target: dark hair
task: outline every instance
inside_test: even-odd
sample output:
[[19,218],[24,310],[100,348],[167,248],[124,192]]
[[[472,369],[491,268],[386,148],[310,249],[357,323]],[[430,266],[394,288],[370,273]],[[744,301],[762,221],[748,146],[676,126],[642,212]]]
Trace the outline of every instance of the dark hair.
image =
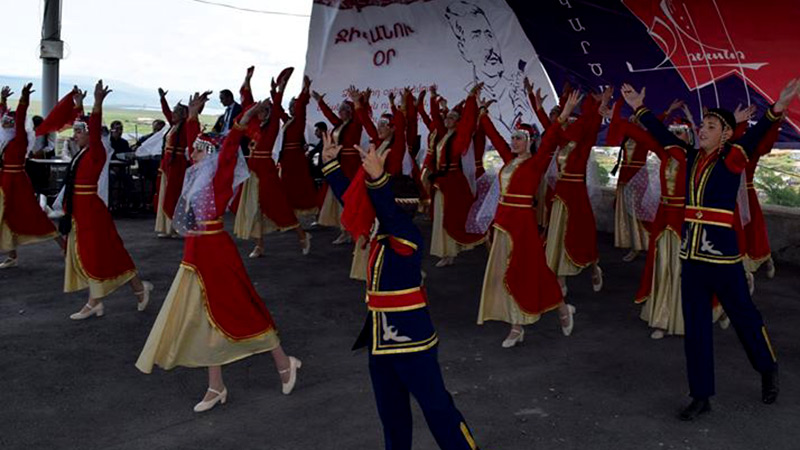
[[155,119],[153,122],[153,124],[159,124],[163,126],[166,126],[166,122],[164,120],[160,119]]
[[396,204],[406,213],[412,216],[414,216],[418,208],[420,196],[419,189],[416,183],[411,177],[404,175],[396,175],[392,177],[392,190],[395,197]]
[[316,123],[315,123],[314,127],[319,129],[324,132],[327,131],[328,128],[326,123],[324,122],[318,122]]
[[121,127],[123,126],[122,122],[118,120],[113,120],[109,126],[109,128],[113,128],[118,125]]
[[231,98],[233,98],[233,93],[228,89],[224,89],[220,91],[220,95],[225,96]]
[[32,121],[34,128],[37,128],[43,121],[44,120],[43,117],[36,115],[32,117]]

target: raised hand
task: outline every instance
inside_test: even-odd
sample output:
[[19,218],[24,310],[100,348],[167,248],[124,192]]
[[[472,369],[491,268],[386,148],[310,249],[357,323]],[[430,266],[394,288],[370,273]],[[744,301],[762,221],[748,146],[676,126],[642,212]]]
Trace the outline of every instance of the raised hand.
[[489,107],[490,106],[497,101],[495,100],[497,99],[491,99],[481,98],[478,102],[480,108],[482,112],[487,112]]
[[603,108],[607,108],[610,103],[614,90],[613,86],[607,86],[603,91],[601,95],[601,103],[600,107]]
[[635,110],[642,106],[644,101],[646,91],[646,87],[643,87],[641,91],[636,91],[631,84],[626,83],[621,87],[621,92],[622,96],[628,105]]
[[192,118],[197,118],[203,110],[206,103],[209,99],[209,97],[213,92],[209,90],[201,94],[197,92],[190,96],[188,108],[189,110],[189,116]]
[[675,111],[681,108],[685,105],[685,101],[678,99],[674,99],[676,100],[673,100],[666,112],[666,116],[671,114]]
[[358,104],[359,102],[360,93],[357,88],[353,85],[350,85],[345,91],[347,95],[347,96],[353,103]]
[[312,81],[308,76],[304,76],[303,79],[303,84],[302,88],[303,92],[308,92],[312,83]]
[[1,99],[4,104],[8,98],[13,95],[13,93],[10,88],[9,86],[4,86],[0,92],[0,101]]
[[369,104],[373,90],[372,92],[371,88],[367,88],[364,92],[363,94],[365,103]]
[[166,97],[169,92],[159,87],[158,89],[159,97],[163,99],[163,98],[167,98]]
[[534,87],[529,78],[526,76],[523,81],[523,85],[525,90],[528,95],[532,95]]
[[277,80],[278,85],[280,88],[280,92],[284,92],[290,78],[294,71],[294,67],[288,67],[283,70],[280,73]]
[[566,123],[573,111],[581,101],[584,98],[580,91],[574,90],[569,93],[567,97],[562,111],[559,117],[559,119],[562,123]]
[[482,82],[475,84],[471,89],[468,96],[479,96],[480,93],[484,86],[484,82]]
[[267,99],[256,103],[244,113],[242,117],[239,122],[241,126],[247,125],[253,117],[257,117],[260,112],[266,111],[266,109],[272,105],[269,99]]
[[800,78],[796,78],[789,81],[786,85],[781,92],[778,100],[775,104],[773,108],[774,112],[781,113],[787,108],[789,104],[795,96],[800,96]]
[[94,100],[95,104],[94,105],[95,109],[101,107],[103,102],[108,94],[113,91],[106,85],[104,85],[102,80],[98,80],[95,86],[94,93]]
[[396,95],[394,91],[390,91],[388,95],[388,99],[389,99],[391,105],[394,105],[395,103]]
[[693,128],[695,125],[694,119],[690,109],[688,105],[684,103],[681,108],[686,118],[692,125]]
[[247,68],[246,73],[245,81],[248,82],[251,80],[254,74],[255,67],[253,66],[251,66]]
[[438,97],[438,87],[436,84],[432,84],[429,89],[431,94],[431,98],[435,98]]
[[77,87],[79,86],[74,86],[72,92],[73,100],[74,102],[76,107],[83,107],[83,103],[85,98],[87,95],[87,91],[82,91]]
[[30,97],[31,96],[29,95],[36,91],[32,89],[33,85],[32,83],[27,83],[27,84],[23,86],[21,93],[20,101],[25,103],[29,102]]
[[324,99],[325,94],[320,94],[316,91],[313,91],[312,89],[311,94],[312,98],[316,101],[318,102],[322,102]]
[[342,148],[342,145],[337,144],[333,136],[333,131],[328,131],[330,132],[323,133],[323,144],[322,157],[323,163],[327,163],[331,161],[337,157]]
[[753,104],[745,108],[742,107],[742,104],[738,104],[734,112],[734,116],[737,124],[740,123],[747,122],[752,119],[756,112],[756,106]]
[[536,108],[539,109],[543,108],[543,104],[548,95],[542,95],[541,90],[541,88],[537,88],[534,95],[534,99],[536,104]]
[[362,154],[362,165],[366,173],[372,180],[376,180],[384,174],[384,165],[389,153],[385,151],[381,156],[377,153],[375,144],[371,144],[366,152],[359,146],[353,146]]

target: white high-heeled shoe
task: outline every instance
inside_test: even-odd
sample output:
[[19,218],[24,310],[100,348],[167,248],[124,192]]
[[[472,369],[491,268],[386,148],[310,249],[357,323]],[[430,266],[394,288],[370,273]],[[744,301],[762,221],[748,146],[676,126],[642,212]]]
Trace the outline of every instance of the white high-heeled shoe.
[[770,258],[766,263],[766,275],[768,279],[773,279],[774,277],[776,272],[776,268],[773,260]]
[[747,285],[748,285],[749,294],[752,296],[754,292],[755,288],[755,284],[754,275],[750,272],[745,272],[746,276]]
[[[87,303],[81,311],[74,313],[69,316],[71,320],[83,320],[93,316],[102,317],[104,314],[104,307],[102,302],[99,302],[93,307]],[[84,311],[84,308],[88,308],[88,310]]]
[[[576,313],[576,309],[572,304],[567,305],[568,309],[568,314],[569,322],[567,326],[562,326],[562,332],[564,336],[570,336],[573,330],[574,326],[574,314]],[[565,318],[562,316],[560,316],[560,319]]]
[[655,340],[659,340],[665,338],[665,334],[664,330],[660,329],[656,329],[650,334],[651,339]]
[[305,239],[303,242],[302,254],[305,256],[309,254],[311,249],[311,243],[312,235],[306,231],[305,235]]
[[298,359],[292,356],[289,357],[290,366],[288,369],[280,370],[279,373],[280,374],[290,373],[289,379],[286,383],[282,383],[282,393],[285,395],[289,395],[293,390],[295,386],[297,379],[297,372],[302,366],[302,362]]
[[340,234],[332,243],[334,245],[348,244],[352,242],[352,240],[350,236],[347,231],[342,231]]
[[143,312],[149,304],[151,293],[154,289],[153,284],[147,281],[142,282],[143,286],[143,291],[135,294],[137,296],[142,295],[142,299],[137,302],[137,309],[139,312]]
[[515,337],[507,337],[501,344],[502,348],[511,348],[524,341],[524,329],[516,330],[517,329],[512,329],[509,335],[515,334]]
[[594,292],[601,292],[603,285],[603,271],[600,266],[596,266],[596,269],[592,275],[592,287]]
[[439,268],[449,266],[454,264],[454,258],[452,257],[443,257],[436,263],[435,267]]
[[251,253],[249,254],[249,258],[255,259],[260,257],[263,256],[264,249],[260,246],[255,246]]
[[193,410],[198,413],[207,411],[215,407],[218,403],[225,404],[227,400],[227,395],[228,393],[225,387],[221,392],[217,391],[211,388],[208,388],[207,391],[218,395],[207,401],[202,401],[198,403],[194,406]]
[[18,266],[18,259],[9,257],[0,263],[0,269],[5,269],[14,268]]

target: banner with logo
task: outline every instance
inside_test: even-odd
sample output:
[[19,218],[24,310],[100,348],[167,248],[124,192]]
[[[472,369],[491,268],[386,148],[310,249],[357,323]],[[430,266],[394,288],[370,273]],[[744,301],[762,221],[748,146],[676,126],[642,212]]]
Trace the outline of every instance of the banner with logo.
[[[800,76],[800,36],[795,29],[800,20],[800,1],[696,0],[466,0],[315,0],[312,13],[306,72],[314,81],[313,87],[335,106],[344,98],[344,89],[353,84],[360,88],[373,87],[372,107],[376,115],[388,109],[387,93],[409,85],[417,91],[436,82],[442,95],[453,105],[463,99],[474,82],[486,82],[486,95],[499,101],[492,112],[499,129],[507,132],[516,120],[536,123],[521,84],[526,74],[548,94],[546,109],[554,105],[553,87],[560,91],[566,81],[590,90],[629,82],[637,86],[648,86],[646,104],[656,111],[663,111],[675,98],[687,101],[697,122],[703,108],[721,106],[732,110],[738,105],[756,104],[762,113],[776,98],[789,78]],[[792,103],[780,140],[800,142],[800,102]],[[309,109],[311,120],[322,119],[316,106]]]
[[[312,89],[327,94],[325,98],[333,110],[346,98],[345,89],[352,84],[361,89],[372,88],[371,106],[375,115],[389,110],[388,94],[393,91],[399,93],[407,85],[416,93],[436,83],[439,92],[452,106],[463,100],[476,82],[485,82],[483,96],[497,101],[490,110],[498,130],[507,135],[517,121],[537,123],[523,87],[523,80],[527,76],[548,95],[545,105],[548,109],[555,105],[553,90],[533,47],[512,10],[504,0],[402,0],[398,1],[372,0],[345,1],[315,0],[312,12],[305,72],[313,81]],[[313,101],[309,109],[309,123],[324,119]]]
[[[554,85],[559,89],[566,82],[596,89],[606,85],[618,86],[625,82],[647,87],[646,105],[660,113],[675,99],[687,101],[697,122],[703,108],[720,106],[732,110],[738,105],[756,104],[761,114],[776,100],[781,89],[789,79],[800,76],[800,35],[796,28],[800,20],[800,2],[727,0],[621,0],[602,2],[587,0],[508,0],[541,59]],[[782,127],[781,141],[800,142],[800,102],[794,101],[790,108],[787,126]]]

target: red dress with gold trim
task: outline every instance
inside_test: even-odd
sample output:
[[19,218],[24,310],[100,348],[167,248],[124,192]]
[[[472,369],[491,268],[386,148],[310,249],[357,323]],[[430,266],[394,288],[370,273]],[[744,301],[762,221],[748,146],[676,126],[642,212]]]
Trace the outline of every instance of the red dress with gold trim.
[[567,127],[561,140],[561,144],[556,152],[558,168],[558,178],[554,192],[554,197],[562,201],[568,213],[563,245],[567,255],[575,266],[586,267],[599,259],[596,240],[596,224],[587,189],[586,181],[587,165],[601,125],[601,117],[598,112],[598,103],[589,95],[582,105],[582,113],[579,119]]
[[[3,162],[0,172],[0,199],[4,202],[0,211],[0,251],[10,251],[15,249],[17,245],[36,242],[53,238],[58,234],[53,224],[38,204],[32,185],[25,171],[25,163],[28,145],[28,138],[25,127],[25,123],[28,104],[20,102],[17,107],[15,119],[16,135],[6,146],[2,156]],[[6,226],[12,235],[7,237],[9,242],[5,242],[4,230]],[[9,244],[10,248],[5,248],[5,244]]]
[[331,109],[322,99],[318,104],[320,109],[325,117],[333,125],[333,136],[335,140],[342,148],[339,154],[339,159],[341,167],[345,175],[352,180],[362,163],[360,153],[355,149],[355,145],[361,145],[361,138],[363,126],[353,108],[353,118],[348,121],[344,121],[336,114]]
[[120,237],[107,206],[97,194],[98,179],[103,169],[107,155],[101,140],[102,113],[92,112],[88,124],[90,140],[89,146],[73,159],[75,174],[74,181],[72,221],[74,225],[68,239],[76,239],[78,262],[81,270],[89,279],[100,282],[114,280],[136,271],[135,266]]
[[[435,147],[433,151],[429,151],[426,157],[424,176],[433,176],[432,187],[442,193],[444,199],[443,216],[443,226],[448,236],[459,244],[465,246],[471,246],[479,243],[486,237],[482,234],[468,233],[465,228],[469,211],[475,199],[461,165],[461,158],[467,152],[477,125],[477,102],[474,96],[470,96],[467,100],[456,129],[447,131],[443,135],[439,135],[439,129],[431,140]],[[443,206],[434,204],[432,208],[440,208]],[[438,115],[438,109],[431,116]]]
[[[511,255],[508,262],[504,279],[507,289],[521,310],[528,315],[538,315],[556,308],[563,300],[562,292],[556,276],[547,264],[543,244],[539,235],[536,213],[533,204],[544,173],[547,169],[560,137],[559,125],[557,124],[548,130],[537,153],[518,164],[512,173],[506,189],[502,190],[494,220],[494,227],[505,232],[511,239]],[[498,176],[502,177],[504,171],[520,157],[513,154],[508,144],[497,131],[488,116],[483,114],[480,119],[480,125],[506,164]]]
[[304,148],[305,140],[306,112],[309,101],[309,93],[304,91],[295,99],[292,117],[287,117],[288,120],[281,131],[284,135],[279,159],[280,169],[280,180],[289,203],[296,213],[313,212],[317,207],[317,192],[310,171]]
[[234,127],[226,137],[219,155],[219,164],[214,179],[214,202],[218,213],[216,218],[206,218],[202,229],[185,237],[183,264],[194,268],[201,278],[206,296],[208,314],[215,326],[229,338],[236,340],[248,339],[274,329],[275,324],[268,310],[253,286],[240,257],[238,249],[228,233],[224,231],[223,216],[226,207],[234,195],[232,187],[241,138],[243,134],[241,129]]
[[171,127],[167,134],[165,141],[165,146],[159,169],[159,175],[166,178],[166,187],[163,202],[163,213],[172,221],[175,208],[182,191],[185,173],[189,163],[186,156],[186,151],[188,147],[186,133],[183,129],[185,121],[176,123],[173,119],[172,113],[166,100],[162,98],[161,102],[162,112]]
[[770,153],[773,146],[779,135],[780,120],[772,126],[767,135],[763,138],[755,152],[751,155],[745,170],[746,184],[750,218],[750,222],[744,226],[745,245],[742,249],[742,253],[745,257],[745,265],[749,271],[755,271],[764,262],[770,258],[771,252],[766,224],[754,183],[754,177],[760,157]]

